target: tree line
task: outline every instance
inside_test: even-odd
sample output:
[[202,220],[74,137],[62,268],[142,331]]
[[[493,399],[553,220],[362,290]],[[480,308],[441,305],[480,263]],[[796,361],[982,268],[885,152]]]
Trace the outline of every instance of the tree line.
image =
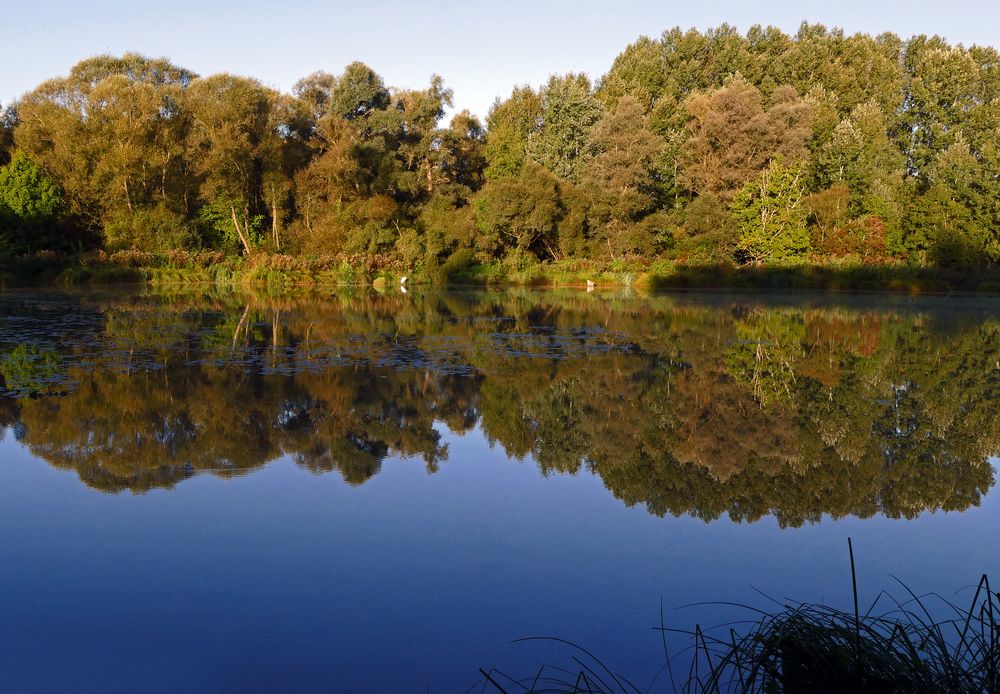
[[203,77],[165,60],[131,54],[84,59],[64,77],[48,80],[5,109],[0,126],[0,249],[7,254],[139,249],[155,253],[206,248],[236,257],[267,253],[319,258],[361,254],[427,270],[496,262],[519,264],[570,259],[718,262],[759,265],[841,261],[952,265],[995,264],[1000,258],[1000,54],[992,47],[954,45],[939,37],[853,34],[804,23],[794,37],[772,27],[668,30],[657,39],[643,37],[626,47],[599,81],[582,74],[554,75],[541,87],[518,86],[494,103],[484,124],[465,110],[444,121],[454,96],[437,75],[422,89],[390,88],[369,66],[353,62],[338,75],[317,71],[283,94],[254,79],[224,73]]

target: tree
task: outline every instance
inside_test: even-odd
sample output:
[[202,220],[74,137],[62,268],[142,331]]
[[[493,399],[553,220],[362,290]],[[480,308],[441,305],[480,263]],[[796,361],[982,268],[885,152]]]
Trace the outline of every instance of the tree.
[[364,118],[375,111],[388,109],[391,99],[381,77],[365,64],[360,62],[353,62],[346,67],[344,72],[334,85],[327,77],[322,80],[329,87],[329,107],[332,114],[350,121]]
[[601,80],[596,95],[607,108],[613,108],[623,96],[633,97],[647,114],[656,102],[664,94],[668,77],[665,67],[662,43],[643,35],[615,58],[611,68]]
[[902,57],[905,70],[904,98],[898,135],[903,149],[908,153],[907,172],[924,180],[936,155],[954,142],[964,123],[986,103],[982,89],[984,84],[977,61],[968,51],[952,47],[939,37],[916,36],[907,43]]
[[888,134],[888,125],[880,107],[875,102],[868,102],[855,107],[850,116],[838,124],[830,141],[817,152],[814,158],[814,166],[819,187],[827,187],[839,183],[847,186],[855,194],[852,200],[852,211],[855,215],[868,214],[877,214],[887,206],[893,204],[896,200],[883,198],[881,202],[873,200],[872,196],[882,193],[887,196],[892,195],[902,183],[904,172],[904,158]]
[[55,224],[62,207],[61,194],[55,182],[23,152],[16,152],[8,165],[0,167],[0,234],[4,233],[4,217],[13,234],[7,238],[7,242],[23,250],[37,250],[51,247],[59,242],[55,237]]
[[687,139],[680,154],[678,179],[691,191],[698,194],[710,193],[729,201],[745,184],[773,160],[779,159],[787,165],[799,164],[808,157],[807,143],[811,132],[811,108],[790,89],[776,90],[771,108],[765,111],[759,90],[738,75],[727,82],[726,86],[712,92],[693,94],[684,105],[691,117],[687,127]]
[[[246,256],[252,254],[257,236],[254,231],[255,220],[261,217],[264,211],[262,186],[266,171],[275,165],[274,151],[281,146],[279,134],[274,130],[271,115],[278,95],[255,80],[223,74],[194,81],[185,93],[185,103],[191,114],[192,126],[188,144],[195,171],[201,181],[201,195],[211,206],[211,214],[217,229],[220,224],[230,228]],[[228,211],[228,221],[223,222],[218,214],[220,210]]]
[[296,99],[303,103],[310,113],[314,122],[331,112],[333,95],[338,83],[337,77],[324,71],[317,71],[297,81],[292,89],[292,93]]
[[542,117],[540,127],[529,135],[527,150],[529,157],[559,177],[574,182],[580,181],[585,165],[593,153],[589,146],[591,130],[602,115],[602,106],[593,93],[589,79],[585,75],[570,73],[563,76],[552,76],[541,92]]
[[756,181],[748,183],[732,202],[731,213],[741,233],[736,248],[737,259],[741,262],[757,265],[768,263],[784,263],[801,259],[810,248],[810,238],[805,223],[804,194],[801,183],[801,168],[774,163],[761,173]]
[[8,106],[5,110],[0,103],[0,165],[8,164],[13,148],[13,133],[16,126],[16,113],[13,108]]
[[588,146],[593,153],[584,170],[584,179],[596,193],[595,207],[592,211],[600,226],[598,233],[604,240],[612,257],[623,252],[652,252],[655,245],[654,239],[634,239],[635,223],[654,206],[656,190],[655,183],[660,154],[663,148],[661,140],[648,130],[642,106],[633,96],[623,96],[614,109],[605,113],[593,128]]
[[486,160],[484,151],[486,139],[486,133],[480,121],[466,109],[454,115],[447,129],[439,133],[441,155],[439,164],[447,181],[464,187],[473,192],[479,189],[483,183]]
[[399,169],[395,177],[397,186],[413,201],[423,199],[432,194],[436,186],[449,182],[448,173],[444,160],[447,156],[442,140],[445,134],[438,130],[438,123],[443,116],[446,108],[452,105],[452,91],[444,87],[443,79],[437,75],[433,75],[428,90],[409,90],[396,94],[395,99],[401,119],[400,132],[395,154],[399,164]]
[[538,165],[528,163],[519,176],[502,178],[488,182],[475,199],[477,224],[483,235],[479,242],[490,255],[498,256],[512,249],[533,252],[542,257],[556,258],[558,245],[556,234],[560,211],[557,181],[553,175]]
[[77,63],[67,77],[49,80],[25,96],[18,105],[19,118],[15,133],[16,144],[58,181],[64,193],[67,212],[94,230],[102,230],[108,223],[125,221],[141,207],[159,207],[182,220],[191,211],[189,206],[195,183],[183,154],[188,121],[181,105],[181,95],[194,78],[194,74],[163,59],[152,59],[133,53],[121,57],[100,56]]
[[542,115],[542,102],[540,96],[527,86],[514,88],[507,100],[502,101],[498,98],[492,106],[487,117],[487,133],[484,151],[486,162],[485,177],[489,180],[519,174],[523,167],[527,156],[526,152],[530,135],[540,126]]

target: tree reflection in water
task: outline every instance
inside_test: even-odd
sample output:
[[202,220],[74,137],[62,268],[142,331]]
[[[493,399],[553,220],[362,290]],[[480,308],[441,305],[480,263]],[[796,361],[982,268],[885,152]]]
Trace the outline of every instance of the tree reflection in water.
[[336,470],[352,485],[372,478],[388,455],[419,457],[431,473],[449,456],[437,422],[458,433],[475,430],[514,459],[532,459],[545,474],[591,471],[626,505],[643,504],[652,514],[690,514],[709,521],[723,514],[744,522],[774,515],[785,526],[833,515],[912,517],[927,510],[961,510],[978,503],[994,481],[988,458],[999,450],[1000,324],[983,309],[891,301],[877,306],[755,299],[604,296],[569,292],[415,292],[406,294],[365,293],[273,299],[242,295],[162,296],[12,294],[0,301],[0,371],[4,384],[0,415],[32,454],[59,468],[75,470],[87,486],[111,492],[169,487],[200,471],[224,477],[246,473],[285,455],[316,474]]

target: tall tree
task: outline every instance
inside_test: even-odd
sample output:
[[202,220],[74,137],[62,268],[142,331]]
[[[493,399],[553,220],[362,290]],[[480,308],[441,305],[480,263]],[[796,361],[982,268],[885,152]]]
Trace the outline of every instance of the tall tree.
[[98,230],[116,219],[131,215],[138,207],[160,205],[177,215],[187,213],[193,181],[183,156],[187,121],[180,99],[195,75],[162,59],[152,59],[133,53],[121,57],[101,56],[80,62],[67,77],[46,81],[17,104],[21,116],[15,131],[15,143],[61,183],[69,212]]
[[652,240],[634,238],[635,223],[645,214],[652,210],[655,202],[657,169],[663,145],[661,140],[649,131],[641,102],[631,96],[625,96],[619,99],[614,110],[608,111],[595,125],[591,134],[589,147],[594,153],[585,168],[584,179],[596,193],[592,212],[599,227],[597,232],[613,258],[617,254],[637,251],[649,253],[652,249]]
[[488,131],[484,151],[487,163],[484,176],[490,180],[506,176],[517,175],[522,169],[526,160],[529,136],[540,126],[542,117],[542,102],[540,96],[527,85],[514,89],[509,97],[502,101],[498,98],[492,106],[487,117],[487,127]]
[[653,108],[653,104],[666,92],[667,75],[663,52],[663,44],[643,35],[616,57],[608,73],[601,79],[596,95],[608,108],[613,108],[622,97],[629,96],[636,99],[646,113]]
[[830,141],[814,155],[813,166],[819,188],[826,188],[839,184],[845,185],[851,192],[850,208],[853,216],[874,215],[893,226],[899,220],[898,197],[902,191],[905,161],[902,154],[889,137],[886,119],[880,106],[873,101],[860,105],[837,126]]
[[585,75],[570,73],[563,76],[552,76],[540,94],[542,107],[541,126],[529,136],[527,150],[529,157],[561,178],[574,182],[579,181],[586,163],[593,154],[589,146],[591,130],[602,114],[602,106],[594,95],[590,81]]
[[260,240],[262,215],[265,211],[262,188],[265,175],[275,162],[274,151],[281,146],[280,136],[273,127],[272,112],[278,95],[255,80],[226,74],[220,74],[194,81],[185,93],[185,103],[191,115],[192,126],[189,138],[190,157],[201,182],[201,195],[210,204],[207,218],[218,231],[236,238],[245,255],[250,255]]
[[765,168],[772,160],[779,159],[790,165],[804,161],[808,155],[807,143],[811,133],[811,108],[789,88],[776,90],[772,106],[765,111],[760,91],[738,75],[720,89],[711,92],[694,94],[685,102],[690,118],[687,128],[687,139],[679,158],[679,181],[696,194],[714,194],[725,200],[731,199],[747,181]]

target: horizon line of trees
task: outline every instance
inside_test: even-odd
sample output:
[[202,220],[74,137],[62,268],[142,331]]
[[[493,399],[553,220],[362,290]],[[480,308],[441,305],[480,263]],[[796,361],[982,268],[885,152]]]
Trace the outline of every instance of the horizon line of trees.
[[10,104],[0,118],[0,259],[42,251],[131,250],[156,251],[211,249],[238,257],[263,252],[319,257],[359,254],[392,259],[415,269],[454,268],[477,262],[534,262],[569,258],[669,260],[763,265],[842,260],[952,265],[996,264],[1000,256],[1000,53],[993,47],[952,45],[940,37],[853,34],[805,22],[794,36],[756,25],[743,34],[727,24],[707,31],[670,29],[658,39],[643,37],[627,47],[596,84],[583,74],[554,75],[538,89],[525,85],[496,100],[484,123],[465,110],[443,123],[453,95],[436,74],[425,89],[392,89],[367,65],[351,62],[340,75],[313,72],[284,94],[253,79],[224,73],[202,77],[169,61],[133,54],[89,58]]

